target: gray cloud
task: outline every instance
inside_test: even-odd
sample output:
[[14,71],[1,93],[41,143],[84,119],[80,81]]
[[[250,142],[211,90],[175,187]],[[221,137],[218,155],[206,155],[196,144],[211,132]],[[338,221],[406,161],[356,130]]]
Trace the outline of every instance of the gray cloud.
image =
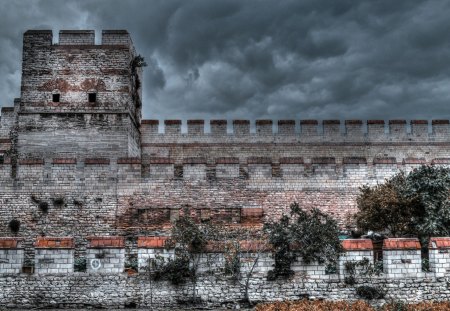
[[301,118],[335,119],[372,118],[392,119],[397,118],[450,118],[450,18],[450,2],[445,0],[414,1],[410,0],[364,0],[360,1],[342,0],[243,1],[239,0],[147,1],[143,0],[77,1],[18,1],[0,0],[0,77],[0,104],[12,104],[13,98],[19,96],[21,40],[22,33],[27,29],[39,28],[62,29],[97,29],[129,29],[139,53],[145,57],[149,65],[144,73],[144,117],[161,119],[218,118],[272,119]]

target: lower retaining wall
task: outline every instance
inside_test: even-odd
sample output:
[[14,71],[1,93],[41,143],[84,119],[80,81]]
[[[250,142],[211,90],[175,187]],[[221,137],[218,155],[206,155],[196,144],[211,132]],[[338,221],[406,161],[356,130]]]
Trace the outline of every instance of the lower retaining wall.
[[[181,286],[174,286],[165,281],[150,282],[147,275],[107,274],[74,273],[69,275],[28,275],[24,274],[4,276],[0,277],[0,305],[7,308],[66,307],[78,308],[85,307],[120,308],[127,307],[150,308],[161,309],[183,305],[192,297],[192,286],[189,282]],[[378,277],[370,279],[358,279],[358,283],[353,286],[347,285],[332,277],[326,280],[305,279],[297,275],[289,280],[267,281],[263,275],[258,275],[251,279],[249,293],[251,301],[297,300],[307,296],[311,298],[321,298],[329,300],[352,300],[361,299],[356,294],[355,287],[363,285],[379,286],[386,290],[386,297],[382,300],[373,300],[374,304],[379,305],[392,299],[406,301],[411,303],[426,300],[450,300],[450,284],[446,278],[433,278],[387,279],[383,277]],[[224,277],[218,278],[213,276],[200,278],[197,284],[197,293],[204,305],[217,306],[233,304],[244,298],[244,289],[235,281]]]

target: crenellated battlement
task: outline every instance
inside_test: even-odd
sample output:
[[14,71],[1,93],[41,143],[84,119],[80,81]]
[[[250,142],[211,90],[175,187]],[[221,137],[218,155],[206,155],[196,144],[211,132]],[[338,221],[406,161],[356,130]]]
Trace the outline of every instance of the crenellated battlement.
[[[65,46],[84,46],[88,45],[90,46],[95,45],[95,30],[59,30],[59,41],[53,44],[53,34],[52,30],[29,30],[24,33],[24,45],[32,47],[39,47],[56,45]],[[130,35],[127,30],[102,30],[101,45],[134,47]]]
[[[450,131],[449,120],[432,120],[430,124],[428,120],[411,120],[408,125],[407,120],[391,120],[387,122],[383,120],[345,120],[343,124],[338,120],[324,120],[320,122],[316,120],[280,120],[276,122],[269,120],[257,120],[253,123],[249,120],[233,120],[229,125],[227,120],[211,120],[209,126],[209,132],[207,132],[204,120],[187,120],[185,127],[181,120],[166,120],[160,124],[159,120],[142,120],[141,127],[142,139],[144,143],[157,142],[186,142],[190,140],[197,141],[211,141],[222,142],[224,138],[240,140],[255,138],[271,141],[278,141],[285,138],[290,138],[297,141],[325,141],[342,142],[351,141],[384,142],[389,143],[393,141],[422,141],[427,142],[446,141],[450,140]],[[255,130],[251,130],[253,125]]]

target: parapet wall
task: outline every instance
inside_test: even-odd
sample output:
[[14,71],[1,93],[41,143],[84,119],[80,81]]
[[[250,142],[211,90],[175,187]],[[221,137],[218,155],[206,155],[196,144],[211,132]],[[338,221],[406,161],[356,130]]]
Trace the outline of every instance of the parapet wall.
[[[59,33],[59,41],[54,44],[62,45],[95,45],[95,30],[61,30]],[[30,46],[48,46],[53,45],[53,32],[50,30],[29,30],[24,33],[24,43]],[[103,30],[102,33],[101,45],[119,45],[132,46],[131,38],[127,30]]]
[[[124,273],[124,245],[120,237],[91,237],[87,258],[88,272],[75,272],[63,270],[67,263],[57,264],[61,259],[73,266],[73,245],[70,238],[38,238],[36,253],[46,249],[45,257],[37,257],[37,269],[34,274],[26,274],[8,270],[0,263],[0,296],[3,306],[10,308],[42,307],[81,307],[114,308],[133,307],[161,309],[183,305],[192,297],[194,289],[190,282],[175,286],[165,281],[150,281],[150,271],[143,269],[137,274]],[[449,266],[450,256],[447,251],[450,246],[450,238],[433,238],[430,244],[431,273],[420,272],[420,250],[417,254],[417,239],[386,239],[383,247],[384,265],[384,274],[368,277],[363,275],[364,271],[358,271],[353,275],[356,284],[346,284],[346,278],[349,272],[342,268],[327,274],[324,265],[312,264],[306,265],[300,261],[295,262],[292,267],[295,275],[288,280],[267,281],[267,271],[273,268],[273,256],[263,247],[253,247],[262,244],[258,242],[241,241],[241,273],[244,281],[254,261],[258,258],[257,265],[250,275],[248,291],[248,297],[251,301],[296,300],[303,297],[332,300],[351,300],[362,299],[357,295],[356,287],[363,286],[376,287],[385,292],[385,298],[373,300],[372,303],[378,305],[394,300],[410,302],[449,300],[450,296],[447,281],[449,271],[442,268]],[[195,293],[203,306],[216,307],[237,303],[245,298],[245,286],[223,273],[226,260],[220,245],[212,244],[209,253],[200,254],[198,276]],[[338,267],[344,267],[348,261],[355,263],[364,259],[373,264],[373,250],[371,240],[343,240],[344,253],[341,257]],[[158,256],[174,258],[174,252],[164,248],[164,237],[140,237],[137,245],[139,262],[147,266],[147,261]],[[0,260],[8,260],[9,264],[22,263],[21,252],[7,258],[8,252],[17,249],[16,238],[0,240]]]
[[450,137],[449,120],[432,120],[430,124],[428,120],[411,120],[408,125],[406,120],[391,120],[387,123],[383,120],[346,120],[342,126],[340,120],[323,120],[320,124],[319,120],[278,120],[276,128],[273,120],[255,120],[255,132],[251,133],[251,122],[247,120],[233,120],[229,129],[227,120],[211,120],[209,126],[209,133],[206,133],[205,120],[188,120],[186,126],[188,132],[182,133],[182,120],[167,120],[161,125],[158,120],[142,120],[141,129],[144,143],[159,142],[172,142],[177,137],[179,142],[190,139],[202,141],[221,142],[223,138],[241,140],[256,138],[275,142],[290,137],[296,141],[315,141],[319,142],[326,141],[347,142],[364,140],[380,142],[403,141],[447,141]]

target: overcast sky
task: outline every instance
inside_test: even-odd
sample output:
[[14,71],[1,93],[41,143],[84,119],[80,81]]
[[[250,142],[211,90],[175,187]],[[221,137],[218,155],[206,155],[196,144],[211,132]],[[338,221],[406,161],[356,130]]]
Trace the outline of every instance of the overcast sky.
[[103,29],[127,29],[131,34],[137,50],[147,61],[144,78],[144,117],[148,119],[315,119],[417,119],[450,118],[450,0],[417,1],[409,0],[330,0],[256,1],[230,0],[92,1],[0,0],[0,106],[11,106],[14,98],[20,96],[20,84],[22,36],[27,29],[52,29],[56,33],[62,29],[95,29],[98,37]]

